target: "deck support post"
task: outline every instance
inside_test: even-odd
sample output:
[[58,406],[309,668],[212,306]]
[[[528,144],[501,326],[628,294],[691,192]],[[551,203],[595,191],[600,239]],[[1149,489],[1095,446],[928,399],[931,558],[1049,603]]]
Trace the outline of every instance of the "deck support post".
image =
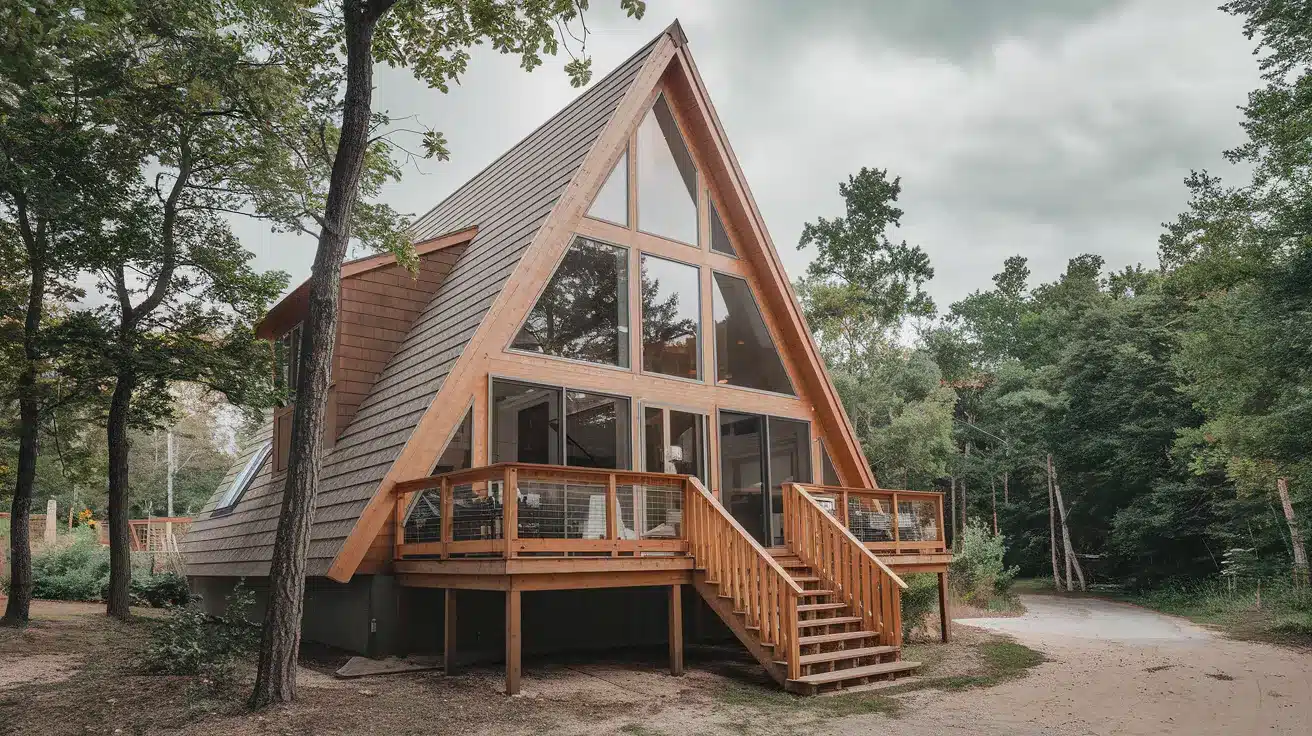
[[457,641],[457,621],[456,590],[452,588],[446,588],[444,592],[444,633],[443,674],[447,676],[453,675],[455,671],[455,665]]
[[947,571],[938,573],[939,595],[939,603],[941,627],[941,640],[945,643],[949,642],[950,638],[950,621],[948,595]]
[[668,597],[669,609],[669,648],[670,670],[671,675],[680,676],[684,674],[683,617],[682,594],[682,584],[674,584],[669,587]]
[[521,590],[510,589],[506,591],[506,630],[505,635],[506,653],[505,657],[506,665],[506,695],[517,695],[520,691],[521,661]]

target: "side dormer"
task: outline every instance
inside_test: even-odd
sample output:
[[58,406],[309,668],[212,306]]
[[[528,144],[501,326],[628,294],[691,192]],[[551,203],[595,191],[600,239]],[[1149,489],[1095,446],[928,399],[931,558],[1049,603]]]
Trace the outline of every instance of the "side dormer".
[[[325,447],[331,449],[419,316],[478,230],[471,228],[415,245],[418,262],[413,274],[390,254],[380,254],[343,263],[337,332],[325,427]],[[300,373],[299,361],[303,324],[308,316],[309,288],[308,279],[274,306],[257,327],[256,336],[270,341],[274,357],[274,381],[288,393],[288,402],[273,409],[272,446],[273,473],[286,471],[291,435],[294,397]]]

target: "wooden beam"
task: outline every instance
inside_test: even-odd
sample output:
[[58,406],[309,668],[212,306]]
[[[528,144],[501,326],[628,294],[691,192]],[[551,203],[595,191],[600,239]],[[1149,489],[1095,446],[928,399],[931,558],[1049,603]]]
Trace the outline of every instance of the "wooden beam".
[[669,589],[669,643],[670,673],[675,676],[681,676],[684,672],[683,630],[682,585],[671,585]]
[[947,578],[947,571],[938,573],[939,592],[938,590],[941,626],[941,636],[942,642],[947,643],[950,639],[950,621]]
[[457,605],[456,590],[452,588],[446,588],[444,595],[444,641],[443,670],[445,675],[450,676],[455,672],[455,665],[457,641]]
[[521,591],[511,589],[506,592],[506,630],[505,634],[506,654],[505,658],[506,666],[506,695],[518,695],[520,691],[521,667]]

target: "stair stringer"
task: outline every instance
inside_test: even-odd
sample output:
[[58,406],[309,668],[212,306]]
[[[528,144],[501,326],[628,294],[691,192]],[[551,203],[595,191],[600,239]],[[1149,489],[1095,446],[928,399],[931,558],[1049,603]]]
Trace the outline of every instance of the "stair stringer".
[[733,600],[719,596],[719,584],[707,580],[707,573],[702,570],[693,570],[693,586],[711,608],[776,682],[782,686],[787,684],[787,669],[775,661],[774,646],[762,642],[754,630],[748,627],[742,614],[733,610]]

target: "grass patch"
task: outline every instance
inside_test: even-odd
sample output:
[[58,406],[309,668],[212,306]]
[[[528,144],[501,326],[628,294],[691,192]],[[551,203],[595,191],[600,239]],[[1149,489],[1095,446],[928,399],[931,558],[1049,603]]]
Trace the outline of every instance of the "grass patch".
[[1217,627],[1237,639],[1263,642],[1303,649],[1312,648],[1312,591],[1305,587],[1296,587],[1284,580],[1262,582],[1260,589],[1257,584],[1231,591],[1218,581],[1189,586],[1173,586],[1120,597],[1124,600],[1161,612],[1184,617],[1201,624]]

